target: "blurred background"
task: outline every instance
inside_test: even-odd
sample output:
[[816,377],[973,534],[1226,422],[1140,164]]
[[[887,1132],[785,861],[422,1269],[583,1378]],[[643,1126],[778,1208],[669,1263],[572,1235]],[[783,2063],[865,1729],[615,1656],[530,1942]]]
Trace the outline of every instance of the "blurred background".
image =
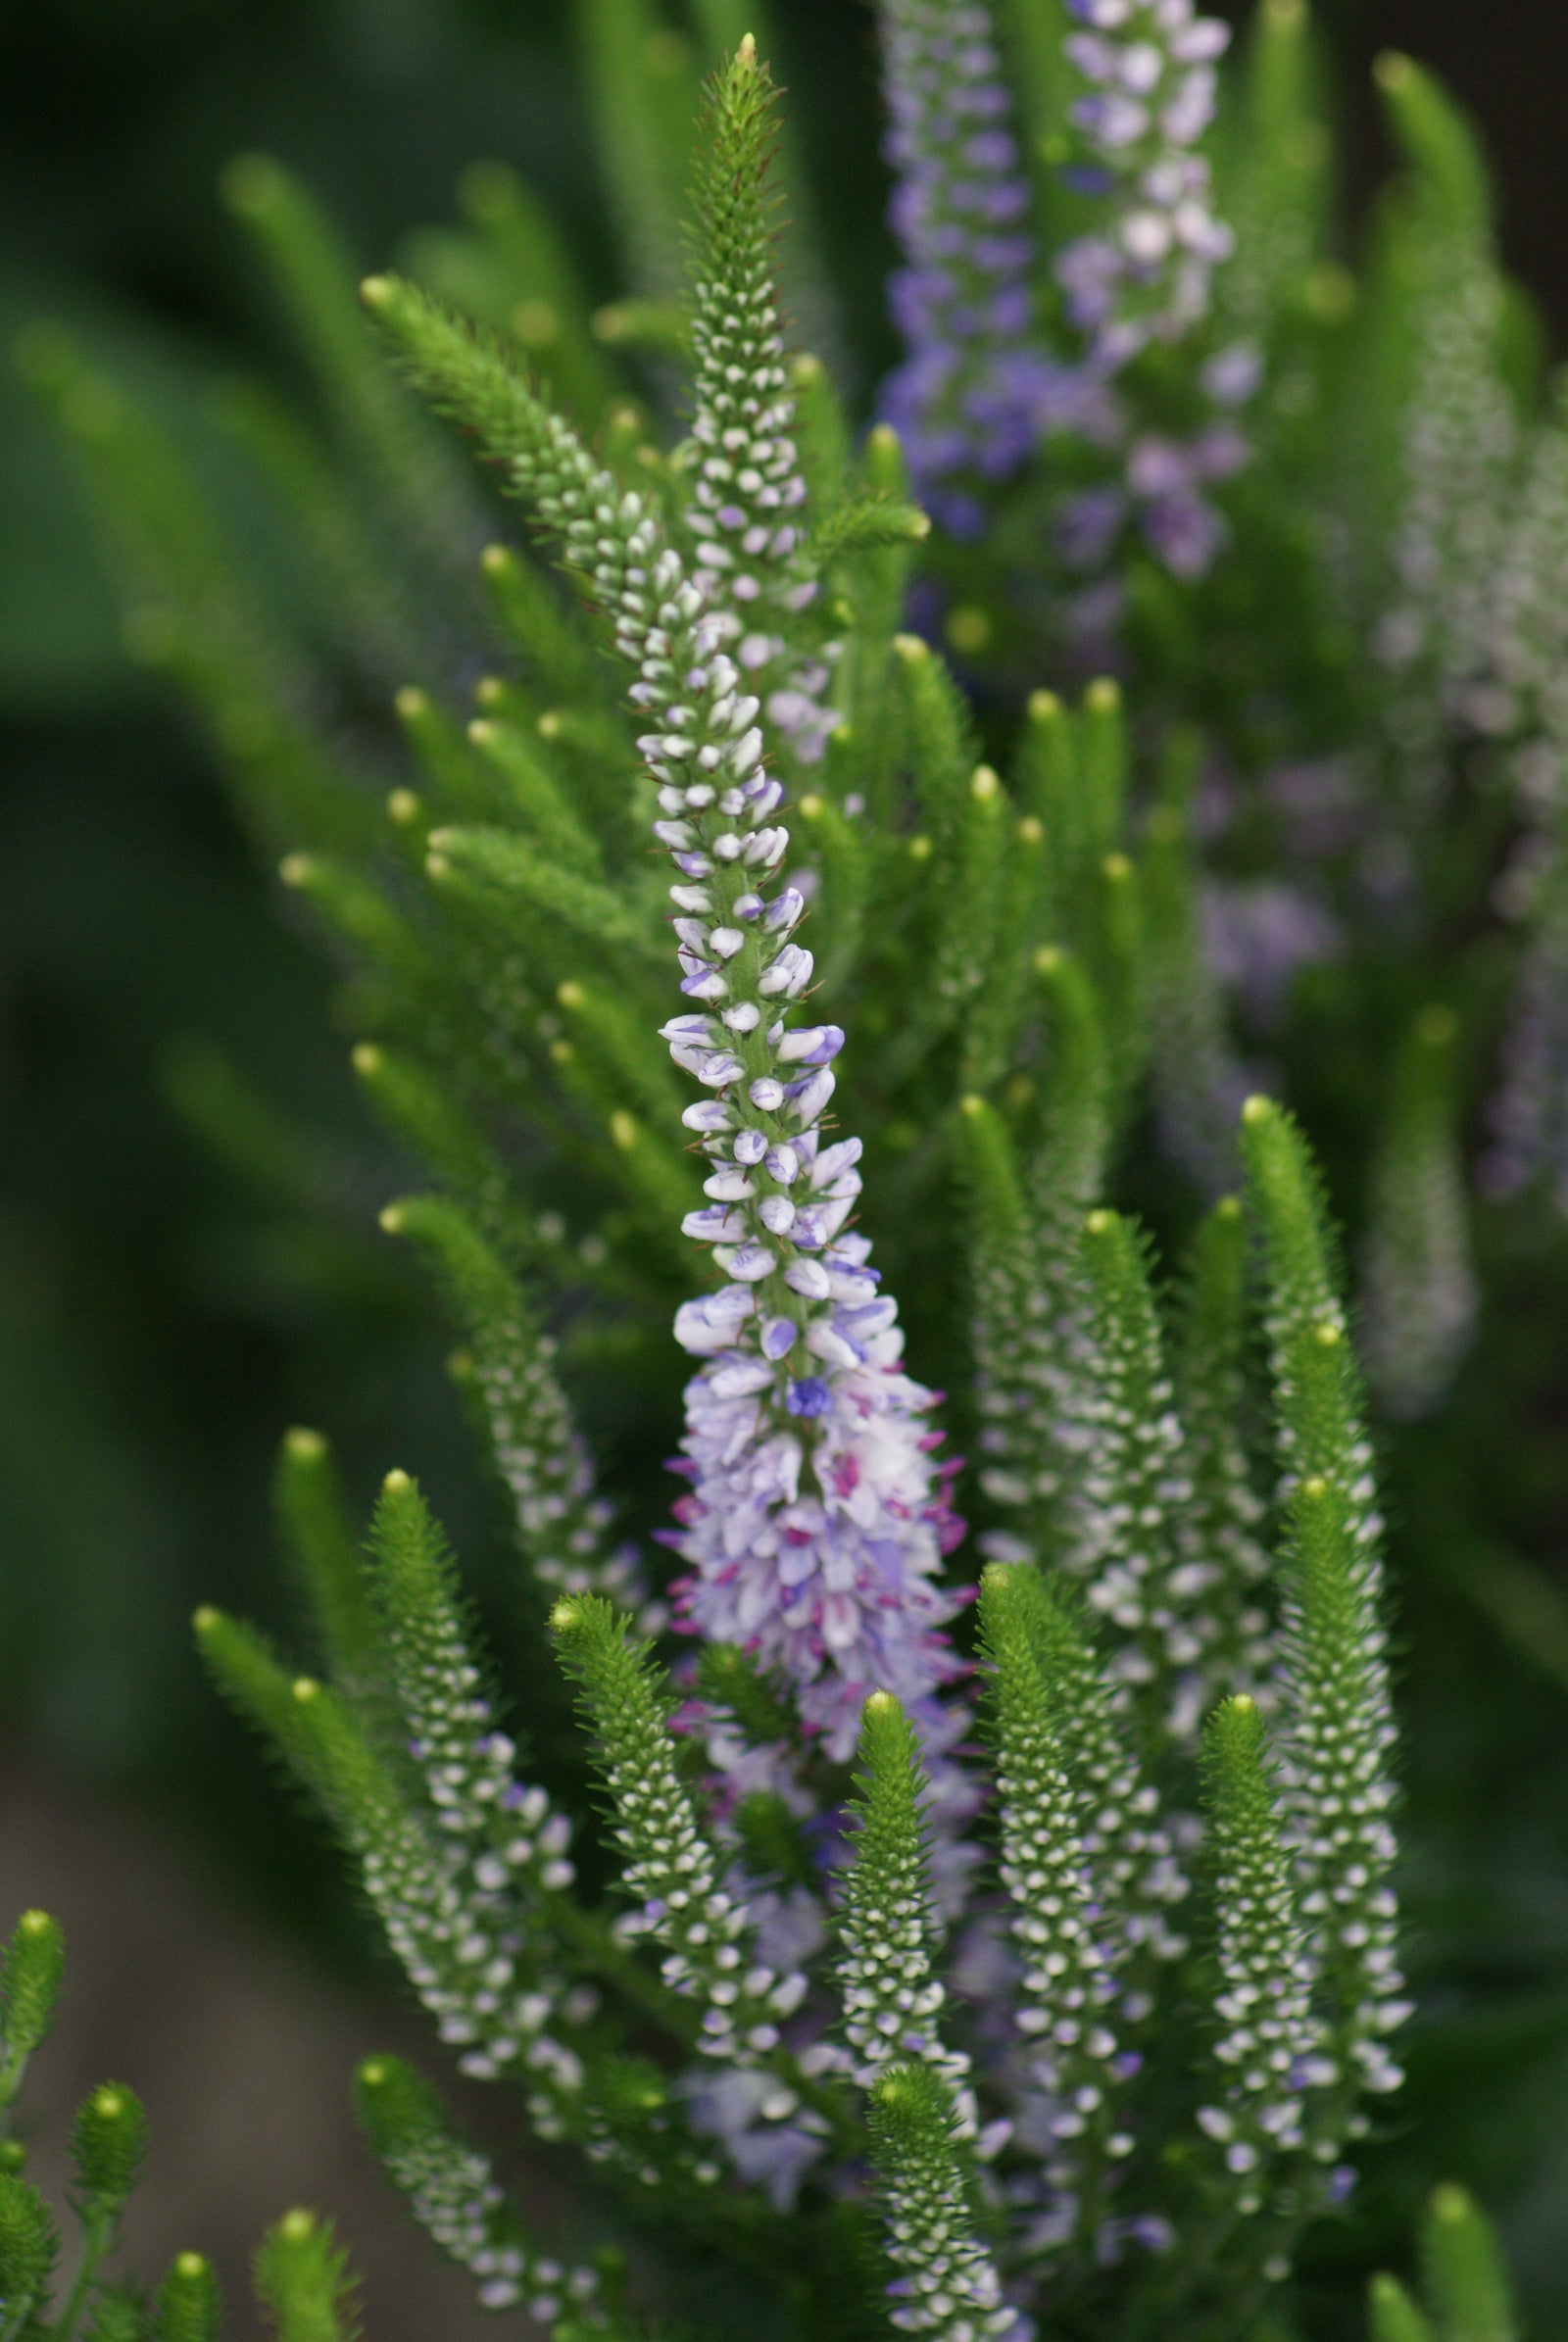
[[[284,1627],[268,1489],[279,1431],[298,1421],[329,1430],[359,1499],[393,1462],[418,1470],[487,1590],[503,1565],[423,1290],[375,1231],[375,1208],[402,1179],[349,1079],[326,961],[238,833],[198,732],[121,652],[115,605],[70,472],[23,386],[0,367],[0,1923],[40,1902],[67,1922],[74,1983],[32,2105],[58,2144],[73,2095],[113,2069],[146,2094],[155,2127],[154,2169],[129,2239],[145,2273],[185,2243],[213,2251],[239,2301],[244,2254],[265,2220],[301,2196],[334,2209],[366,2269],[372,2342],[474,2328],[479,2318],[369,2172],[353,2142],[346,2079],[355,2055],[421,2037],[377,1969],[329,1851],[211,1695],[189,1652],[188,1612],[208,1597]],[[38,317],[61,317],[142,390],[206,462],[214,389],[234,371],[288,372],[283,334],[216,180],[235,151],[276,152],[320,193],[368,267],[451,216],[463,167],[485,156],[514,164],[561,214],[598,297],[619,291],[596,187],[567,0],[40,0],[0,12],[0,343]],[[1568,1606],[1496,1620],[1426,1586],[1405,1614],[1421,1688],[1416,1753],[1434,1931],[1465,1928],[1465,2011],[1417,2078],[1433,2162],[1504,2203],[1520,2261],[1568,2333]],[[1404,45],[1446,76],[1480,119],[1499,177],[1504,256],[1541,304],[1555,356],[1568,349],[1568,14],[1557,0],[1327,5],[1357,209],[1383,169],[1366,70],[1378,48]],[[864,379],[886,359],[871,14],[859,0],[772,0]],[[1510,1420],[1504,1390],[1486,1418],[1504,1439],[1497,1515],[1568,1589],[1563,1425]],[[283,1109],[240,1163],[202,1135],[215,1048]],[[1496,1868],[1521,1880],[1506,1926],[1468,1896],[1466,1852],[1494,1837]],[[1408,1511],[1441,1501],[1445,1459],[1417,1441],[1403,1463]],[[1477,2090],[1505,2066],[1521,2088],[1490,2122],[1475,2122]]]

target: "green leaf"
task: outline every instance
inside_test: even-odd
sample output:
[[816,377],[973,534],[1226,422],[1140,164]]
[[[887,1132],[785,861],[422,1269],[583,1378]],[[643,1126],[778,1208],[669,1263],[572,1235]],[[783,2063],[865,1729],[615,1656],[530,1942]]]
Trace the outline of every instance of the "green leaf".
[[431,834],[428,869],[438,888],[451,884],[480,900],[513,901],[594,946],[631,953],[651,961],[657,955],[645,923],[610,889],[554,862],[516,837],[489,828],[439,829]]
[[0,2171],[0,2332],[8,2342],[21,2333],[46,2297],[59,2252],[59,2236],[46,2205],[36,2189],[21,2177]]
[[221,2295],[213,2267],[202,2255],[189,2250],[176,2256],[157,2295],[155,2309],[155,2342],[216,2342],[221,2328],[223,2312]]
[[28,2059],[42,2043],[54,2024],[64,1974],[64,1937],[59,1923],[44,1911],[33,1909],[22,1913],[0,1963],[0,2043],[3,2047],[3,2062],[0,2066],[0,2107],[14,2097]]
[[359,2331],[357,2285],[346,2251],[337,2245],[332,2223],[302,2208],[289,2211],[269,2232],[254,2257],[253,2271],[257,2299],[280,2342],[353,2342]]
[[71,2149],[78,2186],[90,2212],[116,2221],[138,2181],[146,2152],[147,2130],[145,2113],[136,2094],[123,2084],[105,2082],[92,2091],[77,2111]]
[[332,1676],[350,1693],[367,1689],[378,1680],[383,1662],[374,1617],[366,1589],[364,1565],[326,1439],[313,1430],[295,1427],[283,1436],[272,1489],[280,1528],[310,1603],[314,1624]]
[[1402,2285],[1391,2275],[1380,2274],[1372,2278],[1369,2293],[1369,2317],[1372,2342],[1434,2342],[1433,2329],[1425,2317]]
[[1446,2184],[1436,2191],[1421,2231],[1421,2263],[1424,2290],[1435,2320],[1439,2342],[1516,2342],[1517,2330],[1509,2283],[1498,2241],[1490,2220],[1461,2188]]

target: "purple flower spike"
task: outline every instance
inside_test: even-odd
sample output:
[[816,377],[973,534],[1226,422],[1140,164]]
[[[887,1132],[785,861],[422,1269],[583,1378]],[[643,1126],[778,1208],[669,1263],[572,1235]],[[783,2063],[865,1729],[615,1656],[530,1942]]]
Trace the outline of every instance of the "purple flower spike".
[[[977,0],[956,11],[948,0],[884,0],[881,10],[885,86],[890,122],[886,152],[898,177],[889,217],[907,263],[890,281],[889,303],[908,355],[882,389],[881,413],[900,434],[915,490],[950,534],[972,539],[984,529],[984,505],[957,477],[997,482],[1018,468],[1037,442],[1066,371],[1037,347],[1029,275],[1035,244],[1021,226],[1030,206],[988,9]],[[965,37],[954,37],[960,16]]]

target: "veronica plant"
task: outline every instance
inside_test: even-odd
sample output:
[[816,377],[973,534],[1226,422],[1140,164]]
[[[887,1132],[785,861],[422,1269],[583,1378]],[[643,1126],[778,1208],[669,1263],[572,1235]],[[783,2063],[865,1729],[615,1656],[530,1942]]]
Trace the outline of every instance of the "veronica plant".
[[[381,1213],[428,1257],[466,1342],[459,1358],[585,1739],[610,1830],[586,1836],[579,1793],[489,1669],[441,1531],[409,1474],[389,1475],[361,1554],[316,1432],[284,1442],[280,1509],[318,1631],[312,1674],[216,1611],[197,1620],[213,1673],[320,1800],[395,1956],[467,2077],[514,2088],[533,2133],[661,2241],[771,2295],[802,2336],[1243,2333],[1278,2309],[1299,2236],[1353,2188],[1360,2143],[1400,2078],[1395,1757],[1373,1440],[1327,1208],[1298,1123],[1242,1076],[1239,1049],[1277,1029],[1303,928],[1379,967],[1397,902],[1422,983],[1451,858],[1438,842],[1390,874],[1388,804],[1407,802],[1399,694],[1417,690],[1442,760],[1483,705],[1410,660],[1348,677],[1343,629],[1419,584],[1441,537],[1388,445],[1437,386],[1416,362],[1470,148],[1414,67],[1383,73],[1417,176],[1354,348],[1298,167],[1316,124],[1303,11],[1264,7],[1233,116],[1204,150],[1223,35],[1185,6],[1098,0],[1049,43],[1029,11],[892,0],[882,14],[906,357],[858,443],[825,364],[790,346],[774,270],[774,92],[757,46],[714,1],[695,151],[669,125],[687,51],[634,0],[596,0],[591,26],[639,295],[590,330],[542,220],[502,176],[467,186],[472,235],[353,292],[303,192],[254,159],[227,182],[307,332],[337,452],[247,426],[334,581],[313,657],[268,616],[171,450],[56,336],[26,348],[93,477],[131,586],[134,647],[173,668],[214,716],[250,820],[342,951],[358,1079],[432,1185]],[[1417,1020],[1377,1152],[1365,1264],[1369,1364],[1392,1414],[1438,1402],[1473,1305],[1445,1010]],[[643,2331],[581,2241],[541,2237],[419,2075],[379,2057],[359,2077],[365,2122],[396,2187],[490,2305],[567,2336]],[[1174,1306],[1150,1234],[1112,1200],[1147,1105],[1181,1175]],[[466,431],[527,533],[485,545],[490,511],[427,409]],[[969,1564],[937,1380],[979,1446]],[[673,309],[662,210],[691,183],[689,297]],[[675,1449],[672,1520],[639,1470],[648,1428]],[[392,727],[364,712],[412,639]],[[1096,634],[1124,672],[1084,677],[1069,647]]]
[[[293,1679],[250,1631],[204,1613],[202,1645],[228,1693],[272,1733],[334,1817],[396,1954],[471,2076],[516,2078],[531,2122],[691,2228],[793,2276],[810,2329],[879,2317],[829,2308],[833,2266],[847,2250],[900,2327],[949,2335],[1021,2333],[1038,2312],[1208,2316],[1283,2279],[1295,2234],[1348,2184],[1363,2097],[1397,2085],[1383,2037],[1403,2013],[1392,1955],[1387,1699],[1365,1445],[1308,1165],[1289,1121],[1261,1100],[1248,1110],[1255,1207],[1266,1245],[1283,1484],[1277,1662],[1227,1376],[1237,1338],[1224,1307],[1196,1315],[1187,1371],[1199,1405],[1191,1442],[1177,1412],[1144,1239],[1092,1195],[1132,1064],[1098,1066],[1104,1001],[1134,981],[1124,854],[1101,858],[1100,987],[1047,946],[1039,967],[1068,1040],[1032,1174],[1013,1163],[1019,1141],[979,1094],[958,1114],[984,1151],[976,1234],[991,1400],[1004,1401],[1026,1530],[984,1581],[981,1650],[997,1829],[973,1827],[985,1786],[944,1559],[959,1538],[929,1391],[906,1373],[897,1310],[857,1229],[860,1143],[823,1133],[845,1033],[796,1007],[814,978],[783,813],[786,773],[822,756],[820,601],[833,589],[857,659],[854,572],[833,581],[833,546],[908,542],[916,520],[884,490],[817,516],[802,466],[766,265],[766,76],[748,42],[714,83],[698,209],[693,431],[677,462],[615,473],[503,352],[406,282],[371,279],[364,298],[420,386],[472,429],[591,606],[639,713],[644,776],[599,839],[505,717],[476,726],[474,786],[522,819],[424,824],[424,877],[451,925],[441,945],[368,903],[359,917],[484,1029],[487,990],[535,922],[596,936],[632,980],[592,1013],[580,979],[562,983],[608,1073],[638,1049],[627,1010],[655,982],[661,908],[645,862],[612,881],[615,831],[640,816],[676,865],[665,887],[682,1007],[660,1030],[698,1096],[680,1111],[708,1195],[679,1218],[719,1273],[674,1319],[690,1356],[672,1605],[697,1653],[672,1679],[627,1614],[644,1601],[638,1569],[607,1552],[589,1467],[538,1335],[480,1226],[456,1201],[398,1205],[388,1221],[433,1249],[474,1335],[474,1373],[524,1541],[553,1589],[556,1645],[580,1693],[621,1854],[618,1907],[577,1895],[568,1817],[517,1770],[436,1528],[407,1475],[388,1478],[364,1570],[323,1521],[321,1442],[295,1435],[282,1469],[334,1680]],[[379,2060],[361,2078],[373,2136],[416,2215],[496,2305],[523,2301],[543,2322],[604,2324],[591,2274],[543,2250],[416,2081]],[[1001,894],[1002,783],[983,765],[959,789],[928,753],[923,775],[956,903],[937,904],[932,1041],[975,1002],[976,916]],[[646,1142],[629,1098],[662,1098],[650,1068],[611,1110],[645,1206],[678,1210],[689,1175],[655,1108]],[[912,737],[960,734],[961,716],[927,651],[893,646]],[[1214,1696],[1255,1669],[1274,1712],[1270,1754],[1255,1692],[1238,1689],[1196,1742]],[[309,864],[299,882],[348,909],[355,882]],[[1116,835],[1117,745],[1104,739],[1104,842]],[[1045,804],[1067,748],[1032,740]],[[1116,720],[1102,692],[1086,739]],[[833,814],[848,856],[859,816]]]

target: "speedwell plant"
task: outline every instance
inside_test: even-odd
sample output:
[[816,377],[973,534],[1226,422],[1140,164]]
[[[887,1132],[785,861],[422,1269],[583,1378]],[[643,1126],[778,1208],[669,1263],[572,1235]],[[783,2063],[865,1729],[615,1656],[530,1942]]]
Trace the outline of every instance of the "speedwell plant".
[[[1441,966],[1473,869],[1507,845],[1495,921],[1524,935],[1484,1175],[1499,1193],[1563,1177],[1568,983],[1559,833],[1564,437],[1520,395],[1475,154],[1442,93],[1404,59],[1379,69],[1410,172],[1384,220],[1364,303],[1332,258],[1311,32],[1298,0],[1264,0],[1216,125],[1225,28],[1172,0],[882,0],[900,360],[859,436],[833,378],[843,337],[765,62],[725,0],[697,11],[716,64],[690,133],[685,46],[637,0],[593,0],[584,17],[632,290],[590,325],[544,218],[504,172],[469,179],[469,233],[424,240],[419,272],[347,287],[329,231],[279,166],[246,157],[226,190],[267,250],[321,377],[336,453],[258,395],[228,393],[224,415],[292,509],[324,594],[309,659],[232,567],[204,500],[132,404],[44,332],[24,353],[82,453],[131,585],[130,639],[209,707],[256,831],[344,948],[359,1077],[432,1182],[381,1215],[428,1257],[464,1335],[460,1359],[597,1769],[607,1844],[528,1763],[529,1689],[505,1693],[476,1644],[450,1550],[414,1479],[391,1473],[361,1553],[318,1434],[289,1434],[279,1482],[325,1665],[302,1676],[243,1623],[199,1614],[211,1670],[320,1799],[395,1954],[466,2075],[514,2091],[530,2128],[668,2249],[723,2260],[803,2340],[1278,2334],[1299,2237],[1344,2202],[1401,2084],[1396,1764],[1374,1447],[1339,1252],[1306,1139],[1247,1066],[1312,958]],[[1456,1014],[1433,1000],[1407,1025],[1376,1158],[1363,1352],[1386,1409],[1416,1415],[1442,1398],[1476,1309],[1450,1068]],[[419,2074],[377,2056],[358,2075],[365,2127],[413,2212],[479,2290],[565,2342],[656,2331],[659,2282],[542,2239]],[[1485,2223],[1450,2190],[1429,2222],[1441,2331],[1495,2335],[1441,2291],[1507,2307]],[[1148,1125],[1183,1198],[1169,1284],[1148,1232],[1107,1198]],[[510,534],[407,385],[464,433],[519,517]],[[672,1441],[680,1492],[661,1524],[640,1468],[645,1423]],[[1417,2336],[1425,2313],[1391,2279],[1373,2297],[1380,2336]],[[944,1456],[942,1375],[975,1462]]]

